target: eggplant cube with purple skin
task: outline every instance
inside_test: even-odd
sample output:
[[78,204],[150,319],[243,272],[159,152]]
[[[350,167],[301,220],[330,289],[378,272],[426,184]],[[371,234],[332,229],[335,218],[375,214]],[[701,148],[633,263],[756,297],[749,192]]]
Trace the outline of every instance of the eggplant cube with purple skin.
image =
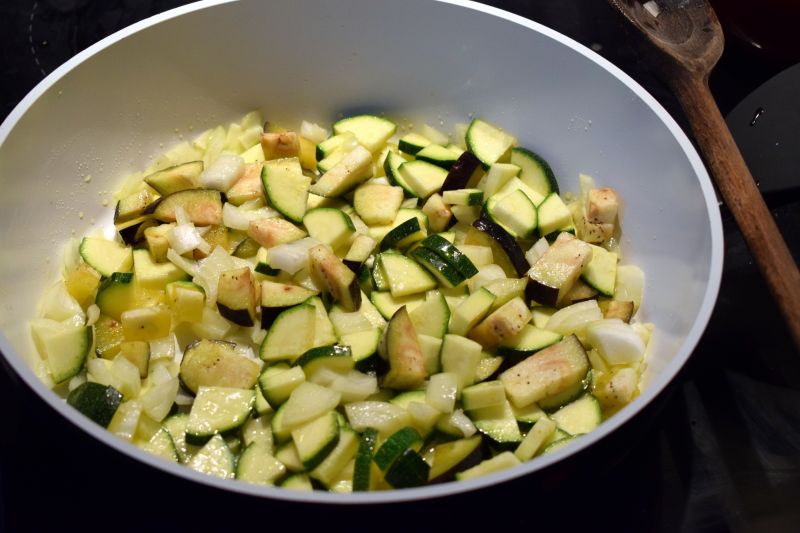
[[526,294],[528,298],[541,304],[556,307],[562,302],[591,258],[592,250],[591,246],[568,233],[561,233],[556,240],[528,271],[528,285],[526,289]]

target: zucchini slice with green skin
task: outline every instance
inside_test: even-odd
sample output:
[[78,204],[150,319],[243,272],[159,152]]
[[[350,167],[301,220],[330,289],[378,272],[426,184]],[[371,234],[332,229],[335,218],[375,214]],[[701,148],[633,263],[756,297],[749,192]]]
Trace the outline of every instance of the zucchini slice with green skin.
[[602,414],[601,407],[597,399],[589,393],[584,395],[562,407],[557,411],[551,414],[550,417],[556,424],[558,428],[572,435],[585,434],[596,428],[602,422]]
[[449,149],[443,146],[434,144],[430,144],[416,153],[416,160],[425,161],[445,169],[449,171],[457,160],[460,154],[456,154]]
[[356,189],[353,201],[354,209],[367,225],[385,225],[393,223],[403,201],[404,193],[401,187],[382,184],[364,184]]
[[341,394],[325,387],[307,381],[302,383],[291,393],[289,398],[283,406],[282,424],[286,428],[293,429],[319,417],[335,408],[341,400]]
[[[382,253],[380,257],[380,263],[389,285],[389,289],[393,297],[399,297],[412,295],[434,289],[437,285],[436,279],[416,262],[403,255],[392,253]],[[413,254],[421,249],[415,249]],[[456,270],[452,269],[457,276]]]
[[376,452],[373,460],[382,471],[386,472],[389,468],[401,455],[405,450],[410,449],[418,450],[423,445],[423,440],[419,433],[412,427],[405,427],[390,435]]
[[292,437],[300,460],[307,471],[313,470],[331,453],[338,443],[340,436],[340,429],[337,415],[333,410],[291,431]]
[[449,331],[454,334],[464,336],[488,314],[496,297],[493,293],[483,288],[473,293],[455,309],[451,317]]
[[545,416],[537,420],[523,440],[514,452],[515,456],[522,461],[527,461],[534,457],[546,440],[551,437],[556,429],[556,424]]
[[276,317],[261,346],[259,354],[262,360],[266,361],[293,360],[301,355],[311,348],[314,340],[316,325],[316,307],[308,304],[302,304],[284,310]]
[[79,252],[82,258],[88,265],[92,267],[104,277],[109,277],[115,272],[130,272],[133,265],[133,260],[132,249],[126,245],[111,241],[101,237],[84,237],[79,246]]
[[396,131],[397,127],[395,123],[387,119],[373,115],[360,115],[342,119],[333,124],[333,132],[338,135],[349,132],[355,135],[359,143],[372,153],[376,152],[380,150],[392,136]]
[[466,480],[487,475],[495,472],[514,467],[522,463],[511,451],[505,451],[489,459],[483,461],[477,465],[464,471],[457,473],[456,480]]
[[157,191],[160,195],[164,196],[184,190],[197,188],[198,184],[198,179],[204,168],[203,161],[193,161],[166,168],[144,177],[144,182]]
[[370,177],[373,171],[372,154],[362,146],[358,146],[348,153],[337,163],[323,174],[309,189],[312,193],[329,198],[338,197],[351,190]]
[[415,160],[402,163],[399,168],[400,175],[413,191],[415,196],[425,199],[435,192],[440,190],[447,176],[447,170],[441,167],[422,160]]
[[384,170],[387,178],[392,184],[402,187],[404,194],[407,198],[412,198],[416,196],[415,192],[402,175],[400,171],[400,166],[407,161],[399,154],[394,152],[389,152],[384,162]]
[[473,206],[482,205],[484,196],[482,189],[473,188],[471,189],[465,189],[449,190],[443,191],[442,196],[445,203],[452,205]]
[[353,491],[366,491],[370,490],[370,485],[373,457],[376,448],[378,432],[373,428],[367,428],[361,435],[358,449],[355,459],[353,481]]
[[286,467],[271,454],[271,447],[261,442],[251,442],[241,454],[236,464],[235,479],[250,483],[271,486],[278,479],[286,473]]
[[469,411],[468,414],[479,431],[496,442],[501,443],[517,443],[522,441],[522,437],[515,417],[510,404],[504,397],[502,403]]
[[255,399],[254,389],[244,389],[229,387],[208,387],[200,386],[190,412],[186,432],[187,439],[195,445],[206,441],[214,435],[227,432],[241,426],[250,415]]
[[461,400],[463,408],[468,411],[474,411],[480,409],[502,405],[506,402],[505,390],[502,382],[496,380],[478,383],[464,388],[461,394]]
[[414,155],[427,146],[432,144],[432,141],[420,134],[412,132],[400,138],[398,142],[398,147],[400,151],[410,155]]
[[257,380],[260,372],[259,363],[237,352],[233,343],[218,340],[202,339],[187,346],[181,361],[179,377],[184,385],[191,391],[196,393],[202,386],[213,386],[249,389],[253,387]]
[[393,316],[401,307],[406,306],[411,311],[424,302],[424,296],[421,294],[414,294],[407,296],[396,298],[392,296],[390,292],[382,292],[374,291],[370,297],[370,301],[381,316],[389,321]]
[[265,192],[270,204],[278,211],[291,221],[298,223],[302,221],[306,212],[308,195],[312,179],[304,175],[298,158],[293,156],[292,158],[278,159],[265,162],[261,172],[261,179]]
[[458,158],[451,168],[444,182],[441,187],[442,192],[453,190],[466,189],[476,186],[482,174],[482,163],[471,151],[464,151]]
[[108,426],[122,401],[123,397],[121,393],[114,387],[92,382],[85,382],[69,393],[67,403],[104,428]]
[[93,340],[93,331],[91,326],[76,326],[66,322],[59,322],[47,319],[40,319],[32,322],[31,327],[35,345],[42,359],[46,361],[50,375],[54,383],[58,384],[64,382],[78,374],[83,368],[87,356],[92,348]]
[[305,353],[296,360],[294,364],[302,368],[305,375],[311,378],[318,372],[323,369],[328,369],[340,373],[344,373],[353,369],[355,361],[352,356],[352,351],[349,346],[340,344],[329,345],[313,348]]
[[162,428],[157,431],[148,441],[139,445],[142,449],[146,451],[169,461],[177,463],[180,462],[180,459],[172,439],[168,431]]
[[472,152],[481,162],[486,169],[492,164],[499,162],[507,162],[510,160],[511,150],[516,141],[514,137],[485,121],[475,118],[470,124],[465,135],[465,139],[468,151]]
[[386,471],[384,477],[388,484],[394,488],[408,488],[421,486],[427,483],[429,476],[430,466],[421,456],[417,451],[409,448],[403,451],[402,453]]
[[537,154],[525,148],[515,147],[511,151],[510,162],[520,167],[520,171],[519,178],[528,186],[543,196],[546,196],[551,193],[559,193],[558,183],[550,166],[544,159]]
[[476,379],[478,364],[482,357],[482,350],[480,344],[472,340],[458,335],[449,334],[444,337],[441,349],[440,359],[441,359],[442,372],[455,374],[458,379],[459,390],[474,383]]
[[435,252],[427,248],[419,247],[411,251],[410,255],[415,260],[434,276],[441,284],[448,288],[451,288],[459,285],[465,281],[464,277],[455,266],[447,262],[439,255]]
[[278,409],[289,397],[292,391],[305,381],[305,374],[300,366],[290,367],[287,364],[279,363],[265,368],[259,377],[258,384],[265,399],[273,409]]
[[591,258],[582,270],[581,276],[587,284],[605,296],[613,297],[615,289],[618,259],[618,254],[596,245],[590,245],[592,250]]
[[542,402],[555,398],[577,387],[581,390],[590,367],[587,355],[582,345],[575,335],[570,335],[562,340],[530,356],[503,372],[499,378],[505,386],[507,396],[516,407],[524,407],[537,401],[543,407]]
[[473,222],[472,226],[492,238],[500,246],[507,256],[519,277],[525,276],[530,266],[522,250],[514,238],[503,228],[499,225],[485,217],[481,217]]
[[[348,465],[353,461],[358,449],[359,443],[358,435],[351,429],[343,425],[341,416],[337,412],[337,417],[340,421],[340,430],[339,441],[332,451],[327,455],[320,464],[309,473],[310,477],[320,482],[326,487],[335,492],[334,484],[341,480],[344,471]],[[352,481],[352,473],[347,473],[348,478],[345,485],[351,485]]]
[[162,197],[156,202],[149,206],[145,214],[152,213],[156,219],[162,222],[176,222],[176,211],[179,207],[183,209],[188,219],[194,224],[199,226],[222,225],[222,195],[220,191],[212,189],[186,189]]
[[563,336],[557,333],[526,324],[518,334],[503,341],[497,349],[498,354],[517,360],[524,358],[536,352],[562,340]]
[[288,490],[305,491],[313,491],[314,488],[307,474],[301,472],[289,476],[281,482],[280,487]]
[[354,137],[352,133],[347,132],[338,135],[334,135],[316,145],[315,152],[316,161],[321,161],[328,157],[343,146],[345,142],[350,140]]
[[498,194],[493,196],[486,202],[485,211],[493,221],[499,224],[513,237],[523,239],[530,239],[534,234],[538,224],[537,209],[524,192],[519,189],[502,197]]
[[202,473],[226,479],[233,479],[235,476],[235,457],[221,435],[214,435],[191,459],[188,463],[189,468]]
[[431,481],[444,480],[453,476],[456,471],[463,470],[471,466],[470,462],[470,458],[477,459],[479,456],[478,451],[482,440],[480,436],[475,436],[467,438],[460,439],[435,446],[430,453],[432,466],[429,472],[429,478]]
[[425,302],[410,311],[409,314],[416,331],[418,335],[426,335],[442,339],[447,332],[451,314],[444,295],[439,290],[433,290],[426,293]]
[[422,241],[421,245],[426,248],[433,251],[448,263],[454,266],[465,279],[469,279],[478,273],[477,269],[470,259],[456,246],[444,238],[440,235],[431,235]]
[[269,329],[277,316],[285,309],[302,303],[315,295],[314,291],[300,286],[287,284],[266,280],[261,282],[261,319],[262,329]]
[[321,207],[309,210],[302,219],[303,224],[308,232],[309,236],[321,242],[329,245],[335,250],[349,243],[356,231],[352,218],[340,209]]
[[387,233],[381,241],[380,246],[380,250],[397,249],[403,249],[423,239],[427,236],[427,231],[421,224],[418,218],[414,217],[401,223]]
[[189,416],[187,413],[178,413],[170,416],[163,421],[162,428],[167,431],[170,435],[181,463],[188,463],[191,458],[195,455],[199,448],[186,442],[186,428]]
[[557,193],[551,193],[537,206],[538,214],[539,235],[546,236],[558,231],[566,231],[571,229],[570,233],[574,233],[574,224],[571,213],[569,209],[561,198]]

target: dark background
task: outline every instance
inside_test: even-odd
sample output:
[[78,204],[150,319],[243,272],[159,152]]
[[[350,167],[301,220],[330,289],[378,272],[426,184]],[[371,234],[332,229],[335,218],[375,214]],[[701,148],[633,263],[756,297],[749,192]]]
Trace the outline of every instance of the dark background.
[[[319,526],[335,530],[448,530],[511,526],[514,530],[713,531],[800,531],[800,357],[725,207],[721,205],[726,239],[725,267],[718,304],[696,352],[667,392],[629,425],[565,465],[502,486],[450,498],[390,506],[356,507],[312,506],[256,499],[194,485],[138,463],[97,443],[51,410],[6,368],[0,378],[0,531],[136,531],[293,528],[305,530]],[[4,118],[25,94],[57,66],[96,41],[140,19],[187,2],[177,0],[1,0],[0,5],[0,70],[0,116]],[[724,114],[764,81],[800,60],[791,27],[800,17],[791,0],[716,2],[729,41],[710,84]],[[686,130],[679,106],[663,84],[649,73],[626,38],[624,26],[603,0],[498,0],[487,2],[549,26],[592,48],[624,70],[653,94]],[[767,201],[797,259],[800,231],[797,181],[794,188],[768,194]],[[768,107],[763,120],[778,120],[782,114]]]

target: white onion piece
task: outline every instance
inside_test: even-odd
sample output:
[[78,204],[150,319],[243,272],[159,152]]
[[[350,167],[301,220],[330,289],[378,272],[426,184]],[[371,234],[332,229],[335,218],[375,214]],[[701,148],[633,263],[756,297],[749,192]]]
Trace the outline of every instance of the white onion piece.
[[270,267],[282,270],[292,275],[297,273],[308,265],[308,253],[311,248],[320,244],[320,241],[310,237],[306,237],[297,241],[272,247],[268,251],[268,259]]
[[203,239],[197,228],[192,223],[187,224],[179,224],[172,228],[167,234],[167,238],[172,249],[180,255],[196,249],[208,254],[211,250],[210,244]]
[[77,327],[85,325],[86,321],[86,316],[80,305],[69,293],[63,283],[57,283],[48,290],[42,300],[40,316],[55,321],[68,323]]
[[205,169],[199,177],[200,184],[204,187],[218,190],[225,192],[240,178],[244,170],[244,160],[239,156],[232,154],[225,153],[217,157],[215,161]]
[[645,344],[640,335],[628,324],[617,318],[600,320],[589,325],[586,330],[587,341],[599,351],[603,358],[611,365],[626,365],[639,361],[644,354]]
[[170,248],[167,252],[167,259],[193,277],[198,276],[199,268],[196,261],[188,259],[183,257],[174,250]]
[[246,209],[245,207],[249,202],[238,207],[226,202],[223,207],[223,224],[230,228],[244,231],[248,230],[251,221],[266,218],[273,218],[279,215],[277,211],[269,207],[262,207],[255,209]]
[[300,129],[300,135],[308,140],[318,144],[327,139],[329,135],[327,130],[315,123],[311,123],[304,120],[301,124]]
[[532,266],[540,259],[549,248],[549,244],[546,239],[543,237],[534,243],[534,245],[524,254],[529,264]]

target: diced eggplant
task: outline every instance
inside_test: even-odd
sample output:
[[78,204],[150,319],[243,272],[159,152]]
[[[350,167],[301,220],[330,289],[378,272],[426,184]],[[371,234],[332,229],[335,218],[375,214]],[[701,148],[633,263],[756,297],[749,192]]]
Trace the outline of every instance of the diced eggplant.
[[568,233],[561,233],[557,239],[529,270],[528,275],[528,285],[526,289],[526,297],[543,305],[555,307],[562,303],[580,275],[586,263],[591,259],[592,251],[591,246]]
[[210,189],[190,189],[176,192],[163,197],[158,202],[149,205],[145,214],[151,213],[161,222],[176,222],[176,209],[180,207],[184,210],[188,219],[194,224],[200,226],[222,224],[222,196],[219,191]]
[[574,388],[584,380],[590,367],[585,350],[575,335],[570,335],[562,340],[530,356],[503,372],[499,378],[503,383],[509,400],[519,408],[556,397]]
[[270,248],[280,244],[284,244],[298,240],[306,236],[306,232],[285,219],[279,218],[266,218],[251,221],[248,230],[248,236],[265,248]]
[[144,215],[115,225],[115,228],[123,242],[126,244],[132,245],[139,242],[144,238],[146,229],[152,227],[158,223],[151,215]]
[[278,133],[268,132],[264,132],[261,138],[261,144],[265,159],[269,160],[293,157],[298,157],[300,152],[300,146],[299,137],[296,132],[282,132]]
[[145,187],[138,191],[123,198],[117,202],[114,215],[114,223],[119,224],[137,218],[144,214],[148,206],[156,201],[159,198],[151,188]]
[[452,166],[441,188],[442,193],[443,191],[463,189],[474,187],[482,174],[482,166],[480,161],[471,151],[464,151]]
[[361,304],[361,293],[356,275],[325,245],[319,245],[309,249],[309,255],[312,275],[319,284],[325,287],[334,300],[340,303],[343,309],[348,312],[358,311]]
[[597,302],[603,314],[603,317],[607,319],[614,318],[619,318],[624,322],[629,323],[632,317],[634,309],[634,301],[610,300],[601,300]]
[[230,387],[248,389],[254,387],[260,372],[260,365],[252,359],[237,352],[235,344],[218,340],[203,339],[193,343],[186,347],[180,367],[180,379],[189,390],[196,393],[199,387],[204,386]]
[[505,252],[519,277],[525,276],[528,271],[530,266],[525,257],[524,253],[513,237],[504,229],[496,223],[485,217],[482,216],[473,222],[472,226],[488,235],[495,241],[496,241]]
[[204,165],[203,161],[192,161],[167,168],[144,177],[144,181],[161,195],[165,196],[179,191],[196,188],[198,185],[198,178],[204,169]]
[[255,162],[246,165],[242,175],[231,187],[226,193],[227,200],[232,204],[238,206],[248,201],[256,200],[265,198],[264,190],[261,180],[263,162]]
[[518,334],[531,318],[531,311],[522,299],[517,297],[510,300],[488,316],[470,331],[468,336],[487,349],[494,348],[504,341]]
[[394,389],[414,389],[422,385],[427,375],[424,360],[424,356],[415,330],[405,305],[395,312],[388,324],[380,343],[379,352],[389,362],[389,370],[382,380],[383,386]]
[[221,272],[219,277],[217,295],[217,306],[220,313],[223,317],[241,326],[249,327],[254,325],[256,317],[256,288],[252,270],[247,266],[240,268]]

